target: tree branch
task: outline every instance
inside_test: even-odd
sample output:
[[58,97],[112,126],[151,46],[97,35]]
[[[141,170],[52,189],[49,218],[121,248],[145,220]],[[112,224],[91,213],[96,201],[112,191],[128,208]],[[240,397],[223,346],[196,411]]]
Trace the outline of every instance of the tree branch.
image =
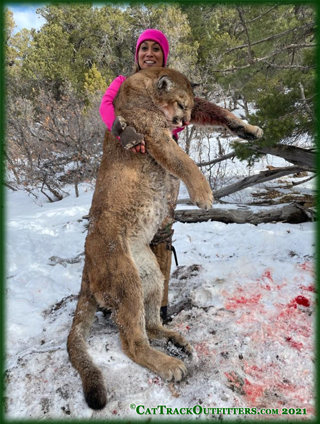
[[250,146],[246,146],[251,150],[265,154],[270,154],[275,156],[280,157],[297,166],[300,166],[309,171],[314,172],[316,168],[316,153],[309,150],[300,148],[295,146],[277,145],[273,147],[254,145]]
[[197,163],[197,166],[202,167],[202,166],[206,166],[218,163],[228,159],[234,158],[235,156],[235,152],[230,152],[232,153],[227,154],[213,160],[207,162],[203,162]]
[[237,70],[249,68],[250,67],[257,63],[266,61],[266,59],[270,59],[270,58],[275,56],[288,50],[305,48],[316,47],[317,44],[313,43],[310,43],[306,44],[292,44],[284,47],[273,52],[266,56],[259,58],[254,58],[252,62],[252,63],[242,66],[236,67],[220,70],[214,70],[211,72],[217,73],[232,72]]
[[[252,43],[249,45],[253,46],[256,45],[273,40],[279,38],[280,38],[288,34],[288,33],[297,31],[306,27],[306,28],[310,27],[310,23],[307,23],[297,28],[293,28],[285,31],[281,33],[274,35],[271,36]],[[225,53],[226,54],[227,54],[236,50],[242,49],[248,47],[248,44],[244,44],[227,50]]]
[[292,186],[295,186],[303,184],[317,177],[317,174],[316,174],[314,175],[313,175],[310,177],[302,181],[296,182],[292,182]]
[[287,175],[303,171],[305,171],[305,168],[298,166],[293,166],[289,167],[281,168],[274,170],[263,171],[256,175],[249,176],[238,182],[222,188],[213,192],[214,197],[217,199],[221,198],[242,190],[248,187],[265,182]]
[[253,55],[248,30],[243,17],[242,11],[240,7],[236,7],[237,10],[240,18],[241,23],[244,29],[248,42],[247,46],[248,48],[248,57],[249,63],[253,63]]
[[310,114],[312,115],[312,111],[307,102],[305,95],[304,88],[301,82],[299,82],[299,85],[298,83],[301,92],[301,96],[303,103]]
[[293,69],[308,70],[316,68],[316,65],[310,66],[304,67],[306,66],[290,65],[286,65],[288,66],[282,65],[277,65],[266,61],[262,61],[265,63],[269,66],[276,68],[283,69]]
[[274,9],[278,8],[279,5],[278,4],[274,6],[269,9],[265,12],[259,15],[251,20],[245,22],[246,24],[254,22],[269,13]]

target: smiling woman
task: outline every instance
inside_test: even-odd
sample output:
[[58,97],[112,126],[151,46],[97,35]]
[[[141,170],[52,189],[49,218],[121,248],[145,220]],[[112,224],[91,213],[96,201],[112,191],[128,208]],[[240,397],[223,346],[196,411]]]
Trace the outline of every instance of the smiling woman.
[[20,6],[7,4],[7,8],[13,13],[13,18],[15,22],[16,26],[13,33],[15,34],[25,28],[29,30],[33,28],[38,30],[46,21],[41,15],[36,14],[36,10],[40,7],[45,5],[39,4],[35,6],[26,6],[22,5]]

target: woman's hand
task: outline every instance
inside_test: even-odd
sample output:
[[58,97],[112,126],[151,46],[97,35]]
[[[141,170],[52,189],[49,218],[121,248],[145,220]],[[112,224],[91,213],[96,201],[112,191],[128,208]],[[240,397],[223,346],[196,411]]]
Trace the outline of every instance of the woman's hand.
[[140,153],[144,154],[146,152],[145,147],[145,142],[143,139],[142,142],[139,144],[131,148],[130,151],[132,151],[134,153]]

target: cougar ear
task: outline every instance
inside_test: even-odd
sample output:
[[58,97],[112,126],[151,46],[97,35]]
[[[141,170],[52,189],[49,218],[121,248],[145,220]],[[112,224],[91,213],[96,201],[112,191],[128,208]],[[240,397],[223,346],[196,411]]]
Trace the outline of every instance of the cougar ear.
[[160,77],[158,81],[157,86],[158,90],[170,91],[173,88],[174,84],[173,82],[168,76],[164,75],[165,76]]

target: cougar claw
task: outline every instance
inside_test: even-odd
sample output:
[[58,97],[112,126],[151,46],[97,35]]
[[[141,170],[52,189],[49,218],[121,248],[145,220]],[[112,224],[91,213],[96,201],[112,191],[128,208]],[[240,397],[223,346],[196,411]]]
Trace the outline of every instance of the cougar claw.
[[264,132],[263,131],[260,127],[255,127],[257,128],[255,134],[254,134],[257,139],[263,138],[262,137]]
[[123,131],[127,126],[127,124],[125,120],[122,116],[118,116],[117,118],[121,126],[122,130]]

